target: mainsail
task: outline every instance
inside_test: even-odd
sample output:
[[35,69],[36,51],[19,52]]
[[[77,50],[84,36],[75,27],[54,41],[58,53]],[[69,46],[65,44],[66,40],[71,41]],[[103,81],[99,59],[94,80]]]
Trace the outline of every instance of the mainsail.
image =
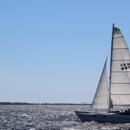
[[108,101],[109,101],[108,97],[109,99],[108,94],[108,87],[107,74],[106,67],[107,59],[106,59],[102,73],[100,78],[96,92],[94,97],[93,102],[91,106],[91,108],[95,109],[99,108],[97,109],[106,109],[108,106]]
[[112,45],[111,59],[111,63],[110,78],[110,95],[114,106],[115,105],[130,105],[130,56],[128,47],[122,34],[119,28],[113,27]]

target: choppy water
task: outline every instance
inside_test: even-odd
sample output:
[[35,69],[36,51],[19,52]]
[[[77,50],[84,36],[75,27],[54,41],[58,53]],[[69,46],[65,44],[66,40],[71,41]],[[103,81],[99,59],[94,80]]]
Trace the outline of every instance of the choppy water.
[[0,105],[0,130],[125,130],[130,129],[130,123],[120,124],[99,123],[95,122],[88,122],[82,123],[75,114],[74,111],[77,110],[86,110],[87,107],[82,105]]

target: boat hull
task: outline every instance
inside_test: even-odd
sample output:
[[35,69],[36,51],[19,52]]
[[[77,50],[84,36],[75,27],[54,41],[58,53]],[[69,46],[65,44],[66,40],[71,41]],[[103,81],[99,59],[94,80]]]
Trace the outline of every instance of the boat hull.
[[105,113],[99,113],[97,114],[88,112],[76,111],[75,112],[76,114],[82,122],[89,122],[93,121],[105,123],[107,122],[108,123],[130,123],[130,115],[122,115],[115,113],[109,113],[111,114]]

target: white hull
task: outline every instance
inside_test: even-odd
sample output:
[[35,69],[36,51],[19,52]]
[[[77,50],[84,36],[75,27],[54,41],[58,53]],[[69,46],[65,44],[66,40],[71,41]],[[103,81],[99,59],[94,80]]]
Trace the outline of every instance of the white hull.
[[75,111],[76,114],[82,122],[86,122],[87,121],[88,122],[93,121],[105,123],[105,122],[110,123],[130,123],[130,115],[121,115],[117,113],[109,113],[111,114],[105,113],[101,113],[97,114],[89,112],[81,112]]

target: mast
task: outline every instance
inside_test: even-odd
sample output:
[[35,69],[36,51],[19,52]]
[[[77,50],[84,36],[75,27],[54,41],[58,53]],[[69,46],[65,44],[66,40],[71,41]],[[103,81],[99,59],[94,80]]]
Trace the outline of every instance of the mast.
[[110,111],[110,107],[111,101],[111,97],[110,94],[111,96],[110,90],[111,92],[111,76],[112,64],[112,60],[113,46],[113,42],[114,28],[114,24],[113,22],[112,31],[112,35],[111,44],[111,48],[110,61],[110,71],[109,84],[109,89],[108,102],[108,114]]

